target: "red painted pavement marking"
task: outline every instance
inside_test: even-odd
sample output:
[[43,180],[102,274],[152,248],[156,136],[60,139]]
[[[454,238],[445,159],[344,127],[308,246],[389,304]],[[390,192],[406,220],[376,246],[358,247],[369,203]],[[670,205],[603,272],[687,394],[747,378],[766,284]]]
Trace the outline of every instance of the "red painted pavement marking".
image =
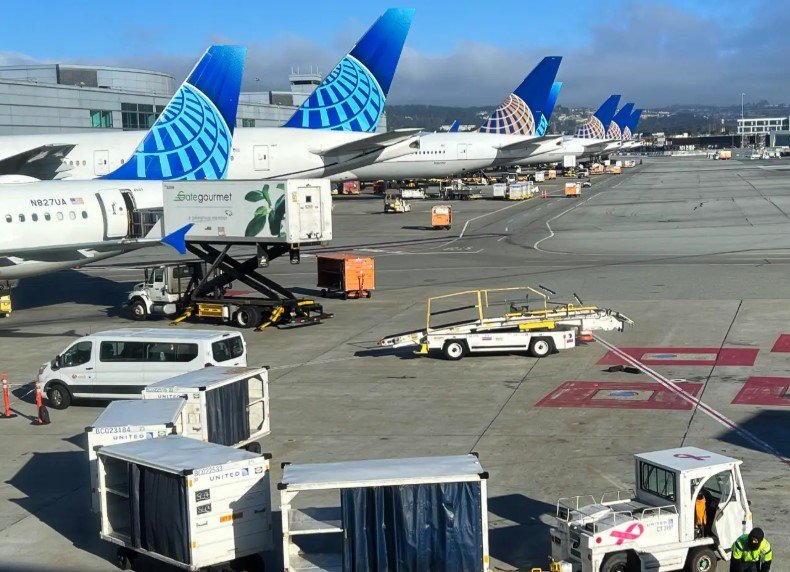
[[[551,392],[535,405],[539,407],[611,408],[618,409],[692,410],[693,405],[658,383],[642,382],[608,382],[586,381],[566,381]],[[639,400],[604,398],[596,397],[597,392],[602,391],[628,391],[641,392],[648,391],[653,393],[647,399]],[[687,383],[678,384],[685,391],[692,395],[697,395],[701,388],[701,384]]]
[[790,334],[781,334],[777,339],[771,351],[772,352],[780,352],[785,353],[790,352]]
[[666,378],[604,339],[594,334],[594,338],[602,345],[630,365],[638,368],[644,373],[665,387],[670,389],[675,393],[693,405],[700,411],[704,413],[722,425],[728,428],[761,450],[774,456],[786,466],[790,466],[790,460],[774,447],[734,422],[719,412],[703,402],[697,397],[686,392],[675,382]]
[[[633,347],[631,348],[618,348],[622,352],[646,365],[671,365],[676,366],[680,365],[697,366],[753,366],[760,350],[756,348],[733,348],[667,347]],[[610,350],[598,361],[598,365],[621,365],[629,363],[623,356]],[[708,354],[717,356],[716,360],[683,359],[683,354]],[[677,354],[676,358],[658,359],[641,359],[647,354]]]
[[749,377],[746,382],[732,402],[734,404],[767,405],[790,406],[790,395],[787,394],[790,387],[790,378],[774,377]]
[[625,541],[629,541],[637,539],[644,533],[644,526],[640,523],[633,523],[624,531],[619,531],[615,530],[610,533],[610,536],[617,539],[616,545],[622,545]]

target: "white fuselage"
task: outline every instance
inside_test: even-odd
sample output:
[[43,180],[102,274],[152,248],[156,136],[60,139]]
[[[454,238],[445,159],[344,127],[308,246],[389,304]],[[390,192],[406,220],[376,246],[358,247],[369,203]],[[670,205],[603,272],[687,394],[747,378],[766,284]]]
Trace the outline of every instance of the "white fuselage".
[[[455,132],[451,133],[424,133],[419,136],[420,150],[396,158],[362,167],[343,174],[344,177],[368,181],[381,179],[388,180],[397,180],[427,178],[443,178],[478,171],[489,167],[506,158],[521,159],[533,151],[527,144],[535,137],[521,135],[497,134],[473,132]],[[502,150],[501,147],[514,144],[523,142],[525,146],[521,149]]]
[[[562,163],[565,156],[572,156],[581,161],[587,160],[593,156],[609,153],[620,146],[620,142],[615,142],[598,139],[572,137],[564,140],[561,146],[546,153],[536,154],[523,160],[514,163],[518,165],[526,165],[548,163]],[[596,149],[591,152],[591,148]]]
[[[378,151],[361,154],[358,150],[342,155],[324,154],[328,150],[372,137],[370,133],[278,127],[280,128],[241,128],[234,131],[228,179],[308,178],[328,177],[349,169],[409,152],[408,141],[397,143]],[[76,133],[0,136],[0,161],[25,151],[48,145],[76,145],[63,157],[57,179],[84,180],[99,177],[115,170],[128,160],[146,135],[144,131],[97,131]]]
[[[140,247],[142,243],[129,240],[132,220],[130,210],[162,209],[162,181],[40,181],[31,183],[4,185],[0,210],[0,280],[14,280],[81,265],[119,254],[127,250]],[[155,239],[150,244],[158,244]]]

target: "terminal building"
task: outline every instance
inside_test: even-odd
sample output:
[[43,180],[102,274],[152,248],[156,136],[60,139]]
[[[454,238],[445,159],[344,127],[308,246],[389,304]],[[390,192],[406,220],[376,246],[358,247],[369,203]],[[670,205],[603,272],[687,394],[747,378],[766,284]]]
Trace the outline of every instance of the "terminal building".
[[[143,130],[151,127],[180,84],[171,76],[161,72],[117,67],[53,64],[0,66],[0,135],[77,132],[93,129]],[[245,92],[240,95],[236,127],[281,127],[322,80],[322,75],[311,73],[290,73],[290,91]],[[386,131],[386,114],[381,119],[378,131]]]
[[745,145],[754,145],[758,147],[770,146],[771,147],[790,145],[790,117],[776,117],[746,118],[737,120],[737,137],[745,141]]

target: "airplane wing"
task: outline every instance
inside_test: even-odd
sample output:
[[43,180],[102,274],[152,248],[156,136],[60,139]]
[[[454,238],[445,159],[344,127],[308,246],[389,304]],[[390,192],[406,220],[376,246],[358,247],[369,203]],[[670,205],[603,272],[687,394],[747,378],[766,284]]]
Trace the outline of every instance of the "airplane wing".
[[501,151],[523,151],[530,154],[542,147],[546,148],[541,152],[547,152],[555,147],[559,147],[562,144],[563,136],[551,135],[550,136],[526,137],[516,142],[500,146],[497,149]]
[[417,128],[405,128],[392,131],[374,134],[368,137],[363,137],[349,143],[325,149],[320,149],[310,150],[314,153],[323,157],[335,157],[343,155],[364,155],[370,153],[379,152],[386,148],[406,141],[417,135],[422,130]]
[[33,148],[0,160],[0,175],[24,175],[43,180],[55,179],[62,170],[62,159],[76,146],[73,144],[50,144]]
[[87,263],[91,258],[91,252],[110,252],[122,250],[129,250],[161,244],[160,240],[150,240],[143,239],[134,241],[124,240],[114,241],[110,240],[91,243],[68,244],[62,245],[52,245],[45,247],[15,248],[11,250],[3,250],[0,245],[0,258],[15,258],[32,259],[44,262],[55,262],[85,258]]

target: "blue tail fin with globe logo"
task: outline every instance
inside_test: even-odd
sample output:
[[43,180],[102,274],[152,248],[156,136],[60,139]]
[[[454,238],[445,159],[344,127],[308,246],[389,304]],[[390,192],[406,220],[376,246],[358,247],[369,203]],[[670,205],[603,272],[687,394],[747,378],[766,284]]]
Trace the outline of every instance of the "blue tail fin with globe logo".
[[576,138],[589,139],[606,139],[607,127],[610,123],[614,115],[621,96],[618,94],[613,94],[598,108],[591,118],[579,126],[576,133]]
[[622,139],[623,131],[627,125],[634,108],[634,103],[627,103],[617,111],[609,125],[607,132],[607,138],[614,139]]
[[377,128],[384,109],[385,102],[414,14],[414,9],[389,9],[382,15],[306,100],[286,123],[284,127],[363,132],[374,132]]
[[530,73],[514,91],[503,101],[491,115],[483,126],[479,128],[479,132],[503,134],[535,135],[537,131],[542,128],[544,132],[548,124],[541,126],[545,108],[550,99],[550,95],[562,58],[555,56],[544,58]]
[[131,157],[116,170],[102,177],[106,179],[191,180],[215,180],[225,178],[228,170],[246,49],[240,46],[211,46],[204,54]]
[[535,130],[535,135],[540,136],[544,136],[548,128],[549,122],[557,101],[562,86],[562,82],[554,82],[543,110],[541,114],[541,118]]

